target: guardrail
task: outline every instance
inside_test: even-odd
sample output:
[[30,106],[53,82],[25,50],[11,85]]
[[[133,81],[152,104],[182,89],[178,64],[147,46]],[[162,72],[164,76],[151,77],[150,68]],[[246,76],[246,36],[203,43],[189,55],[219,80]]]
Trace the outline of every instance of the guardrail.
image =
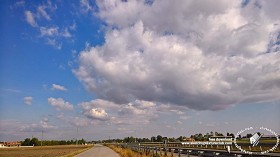
[[207,156],[218,157],[233,156],[238,157],[257,156],[263,156],[267,157],[271,156],[272,157],[276,156],[280,156],[280,153],[269,153],[263,154],[259,153],[249,154],[239,151],[228,151],[226,146],[222,149],[215,149],[209,148],[211,149],[199,148],[191,148],[184,145],[180,142],[170,142],[165,144],[161,142],[146,142],[142,143],[115,143],[114,145],[120,146],[120,147],[132,149],[132,150],[145,153],[148,154],[152,153],[154,155],[156,154],[163,155],[167,156],[167,154],[171,154],[172,157],[176,156],[181,157],[182,155],[183,154],[188,156],[192,155],[197,156]]

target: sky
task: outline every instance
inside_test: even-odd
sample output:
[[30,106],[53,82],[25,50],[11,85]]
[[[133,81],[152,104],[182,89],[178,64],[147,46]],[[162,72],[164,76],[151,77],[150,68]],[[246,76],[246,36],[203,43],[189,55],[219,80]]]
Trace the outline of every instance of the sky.
[[188,136],[198,133],[217,132],[235,134],[246,127],[266,127],[280,134],[280,12],[280,0],[237,0],[233,1],[215,0],[204,1],[200,0],[180,0],[176,1],[164,0],[133,0],[129,1],[111,0],[87,0],[73,1],[51,0],[1,0],[0,5],[0,141],[24,140],[29,137],[40,137],[43,130],[44,139],[69,140],[79,138],[90,140],[99,140],[111,138],[123,138],[128,136],[141,137],[149,137],[159,135],[171,137]]

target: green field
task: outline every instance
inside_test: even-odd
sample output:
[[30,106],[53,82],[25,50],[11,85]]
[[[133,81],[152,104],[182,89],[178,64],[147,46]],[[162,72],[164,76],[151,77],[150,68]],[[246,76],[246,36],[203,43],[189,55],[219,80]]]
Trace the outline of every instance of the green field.
[[77,146],[73,145],[64,145],[62,146],[46,146],[40,147],[42,146],[28,147],[24,147],[4,148],[0,148],[0,156],[3,157],[71,157],[82,152],[87,150],[94,146],[93,145],[81,146],[82,145]]

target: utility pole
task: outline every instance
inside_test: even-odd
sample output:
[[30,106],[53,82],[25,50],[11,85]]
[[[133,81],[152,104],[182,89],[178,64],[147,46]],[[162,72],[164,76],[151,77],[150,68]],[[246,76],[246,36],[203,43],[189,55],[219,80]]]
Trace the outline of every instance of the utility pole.
[[42,147],[43,135],[43,131],[42,129],[41,141],[41,147]]
[[76,147],[78,144],[78,127],[77,125],[77,129],[76,140]]

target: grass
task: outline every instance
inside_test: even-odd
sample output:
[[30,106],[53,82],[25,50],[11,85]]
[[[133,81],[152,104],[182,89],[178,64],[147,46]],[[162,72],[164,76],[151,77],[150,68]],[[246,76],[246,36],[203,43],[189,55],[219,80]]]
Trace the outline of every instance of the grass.
[[23,147],[5,148],[1,148],[0,151],[0,156],[3,157],[47,157],[72,157],[78,154],[91,148],[92,148],[93,145],[82,146],[68,145],[64,145],[62,146],[46,146],[40,147],[42,146],[28,147]]
[[[134,151],[128,148],[124,148],[113,145],[105,145],[110,148],[116,152],[122,157],[164,157],[164,155],[163,151],[161,155],[159,154],[153,154],[152,152],[148,153],[141,151]],[[167,156],[169,157],[169,155]]]

